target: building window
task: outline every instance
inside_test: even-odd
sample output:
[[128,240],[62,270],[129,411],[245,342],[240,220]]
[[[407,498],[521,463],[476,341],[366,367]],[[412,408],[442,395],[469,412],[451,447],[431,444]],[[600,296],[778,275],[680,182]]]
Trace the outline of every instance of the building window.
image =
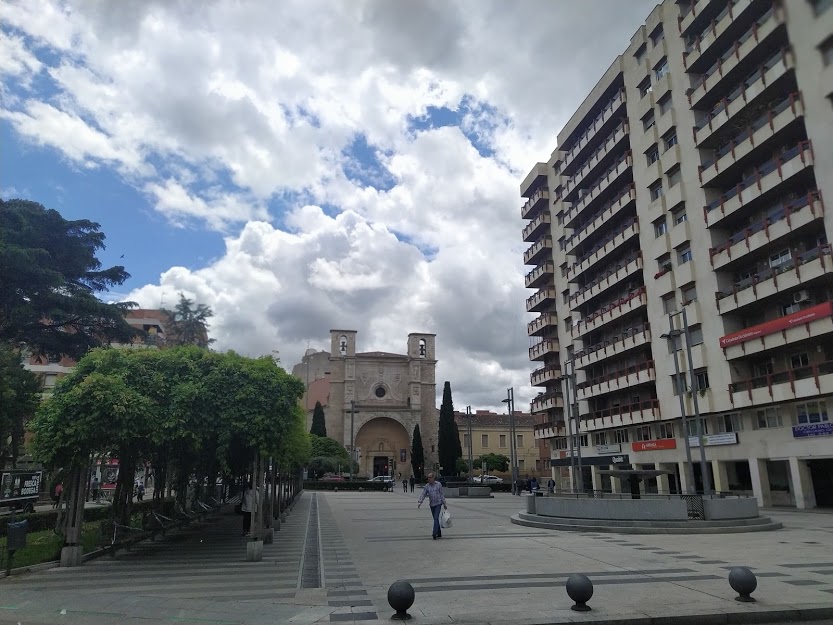
[[633,55],[637,63],[641,63],[645,56],[647,49],[646,44],[642,44],[635,52]]
[[467,433],[466,432],[463,436],[463,446],[466,448],[468,448],[469,444],[469,437]]
[[382,386],[378,386],[375,390],[375,394],[377,398],[384,398],[386,395],[386,389]]
[[612,432],[614,444],[623,444],[629,442],[628,429],[619,429]]
[[646,153],[647,164],[650,166],[651,165],[659,160],[659,152],[658,148],[655,143]]
[[681,265],[690,262],[692,259],[692,253],[690,247],[687,245],[678,250],[678,264]]
[[650,197],[652,201],[660,198],[663,194],[663,187],[661,181],[657,181],[652,185],[649,188]]
[[782,419],[776,408],[767,408],[765,409],[757,410],[756,415],[756,427],[759,429],[764,429],[782,427]]
[[781,307],[782,316],[784,316],[798,312],[801,310],[801,304],[797,303],[790,303],[788,304],[783,304]]
[[525,461],[523,458],[519,458],[518,461],[518,467],[521,471],[522,470],[525,468]]
[[696,390],[701,391],[707,390],[710,386],[708,374],[706,370],[701,370],[699,371],[695,371],[695,376]]
[[678,143],[678,140],[675,127],[670,130],[670,131],[665,134],[663,138],[664,144],[664,148],[666,151]]
[[704,418],[700,418],[699,422],[694,418],[689,418],[687,421],[688,436],[691,437],[710,434],[709,433],[708,421]]
[[488,448],[489,444],[489,439],[488,434],[482,434],[481,437],[481,447],[486,448]]
[[651,426],[638,426],[635,431],[635,436],[637,441],[648,441],[652,440]]
[[772,269],[779,266],[790,261],[791,259],[791,252],[789,248],[786,248],[776,253],[769,256],[769,264]]
[[833,0],[810,0],[814,10],[815,15],[818,16],[824,13],[833,6]]
[[589,439],[587,434],[583,434],[578,437],[574,436],[574,447],[585,447],[585,448],[589,446]]
[[669,69],[667,60],[664,56],[660,61],[654,68],[654,73],[655,81],[659,80],[669,73]]
[[828,414],[826,411],[826,406],[824,401],[812,401],[796,404],[796,415],[798,424],[806,424],[828,422]]
[[671,94],[667,94],[661,98],[658,102],[660,113],[660,115],[663,115],[672,108],[672,98]]
[[[681,387],[683,392],[688,392],[687,377],[685,373],[681,373],[678,375],[672,375],[671,378],[673,387],[674,395],[678,397]],[[681,349],[680,337],[677,337],[674,347],[677,350]]]
[[677,311],[678,310],[676,298],[673,293],[662,297],[663,310],[665,314],[669,314]]
[[656,425],[656,429],[657,439],[674,439],[674,428],[673,423],[660,423]]
[[649,112],[642,120],[643,126],[643,131],[647,131],[654,126],[655,122],[655,118],[653,112]]
[[697,295],[695,282],[688,285],[681,288],[681,294],[683,306],[693,302],[697,302]]
[[654,29],[655,30],[651,33],[650,38],[652,46],[656,46],[664,37],[664,32],[661,24]]
[[524,448],[524,441],[523,434],[517,434],[516,437],[516,447],[520,449]]
[[499,447],[502,448],[506,448],[507,446],[506,439],[506,435],[501,434],[500,436],[499,434]]
[[655,237],[659,237],[666,234],[668,231],[668,226],[665,217],[662,218],[654,222]]
[[687,221],[687,212],[684,204],[680,204],[678,208],[672,209],[672,218],[674,222],[674,225],[678,225],[682,223]]
[[564,438],[560,438],[554,439],[553,448],[555,450],[567,450],[568,446],[568,442],[566,437]]
[[742,419],[740,413],[730,413],[715,417],[715,433],[729,433],[742,431]]
[[640,97],[645,97],[652,91],[652,87],[650,78],[645,78],[637,87],[640,93]]
[[702,328],[700,324],[696,324],[698,325],[691,326],[689,330],[689,337],[691,346],[695,346],[704,343]]
[[791,369],[796,369],[804,367],[809,366],[809,357],[807,353],[802,353],[791,356],[790,361],[790,365]]
[[607,444],[607,432],[601,431],[603,432],[597,432],[593,434],[594,445],[602,446]]
[[51,373],[44,374],[42,379],[43,383],[43,389],[49,389],[53,388],[56,384],[57,380],[57,374]]
[[823,62],[825,66],[830,65],[833,61],[833,36],[826,39],[819,47]]
[[668,184],[669,188],[676,186],[681,180],[681,170],[679,165],[672,168],[667,174],[668,180]]

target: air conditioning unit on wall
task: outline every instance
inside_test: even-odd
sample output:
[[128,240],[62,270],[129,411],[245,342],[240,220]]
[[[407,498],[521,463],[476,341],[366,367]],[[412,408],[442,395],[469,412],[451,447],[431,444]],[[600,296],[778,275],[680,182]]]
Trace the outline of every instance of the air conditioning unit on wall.
[[802,290],[793,294],[793,303],[800,303],[805,302],[810,300],[810,296],[807,290]]

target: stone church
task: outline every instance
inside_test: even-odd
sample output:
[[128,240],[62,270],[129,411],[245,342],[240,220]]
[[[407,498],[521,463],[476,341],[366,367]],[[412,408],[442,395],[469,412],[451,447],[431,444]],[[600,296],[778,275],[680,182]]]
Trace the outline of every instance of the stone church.
[[408,335],[406,354],[382,352],[357,352],[357,332],[350,330],[331,330],[329,393],[326,422],[328,436],[342,442],[349,451],[354,443],[359,468],[358,475],[371,477],[388,474],[411,477],[411,444],[414,428],[419,423],[425,456],[424,472],[435,469],[437,462],[438,411],[436,405],[436,370],[435,335],[414,333]]

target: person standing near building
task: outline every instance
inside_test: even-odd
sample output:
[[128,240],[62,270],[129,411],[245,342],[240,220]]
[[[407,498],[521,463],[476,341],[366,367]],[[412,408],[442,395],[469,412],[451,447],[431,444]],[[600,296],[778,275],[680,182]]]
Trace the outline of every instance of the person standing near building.
[[433,519],[433,526],[432,535],[433,539],[441,538],[442,535],[439,518],[441,507],[447,509],[446,501],[444,496],[443,487],[439,482],[435,481],[434,473],[427,474],[427,482],[418,501],[418,509],[427,496],[429,499],[429,505]]
[[241,505],[241,510],[243,513],[243,536],[250,536],[251,518],[253,503],[253,491],[251,481],[246,486],[242,496]]
[[94,474],[91,484],[91,493],[93,502],[97,503],[99,501],[99,497],[100,483],[98,477]]
[[555,480],[551,477],[550,477],[547,483],[548,492],[551,494],[554,494],[555,484]]
[[409,480],[410,490],[411,494],[412,493],[414,492],[415,484],[415,477],[412,475]]
[[406,479],[402,479],[403,493],[407,493],[408,491],[408,480]]

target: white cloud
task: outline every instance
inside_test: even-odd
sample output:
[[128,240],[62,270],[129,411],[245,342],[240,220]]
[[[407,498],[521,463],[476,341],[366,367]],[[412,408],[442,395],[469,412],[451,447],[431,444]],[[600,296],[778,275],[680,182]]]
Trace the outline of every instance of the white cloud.
[[[78,166],[112,168],[147,195],[149,205],[179,227],[205,224],[227,234],[225,255],[201,269],[170,268],[159,280],[129,295],[146,306],[171,305],[179,289],[216,309],[213,333],[220,345],[256,354],[278,348],[288,364],[302,353],[307,341],[324,348],[329,327],[355,326],[366,348],[401,351],[408,331],[437,331],[441,379],[451,378],[459,405],[496,406],[505,386],[516,385],[519,399],[530,396],[521,255],[518,182],[536,161],[547,159],[559,129],[654,5],[647,0],[577,2],[474,0],[455,2],[288,0],[279,4],[250,0],[192,3],[10,0],[0,4],[0,17],[10,37],[0,40],[0,69],[11,86],[1,92],[0,113],[24,139],[58,150]],[[414,131],[410,123],[433,107],[456,109],[467,106],[462,126]],[[361,134],[388,173],[379,173],[350,155],[349,148]],[[482,157],[467,135],[492,152]],[[285,215],[268,212],[291,201]],[[356,172],[376,185],[352,180]],[[50,93],[37,91],[48,78]]]

